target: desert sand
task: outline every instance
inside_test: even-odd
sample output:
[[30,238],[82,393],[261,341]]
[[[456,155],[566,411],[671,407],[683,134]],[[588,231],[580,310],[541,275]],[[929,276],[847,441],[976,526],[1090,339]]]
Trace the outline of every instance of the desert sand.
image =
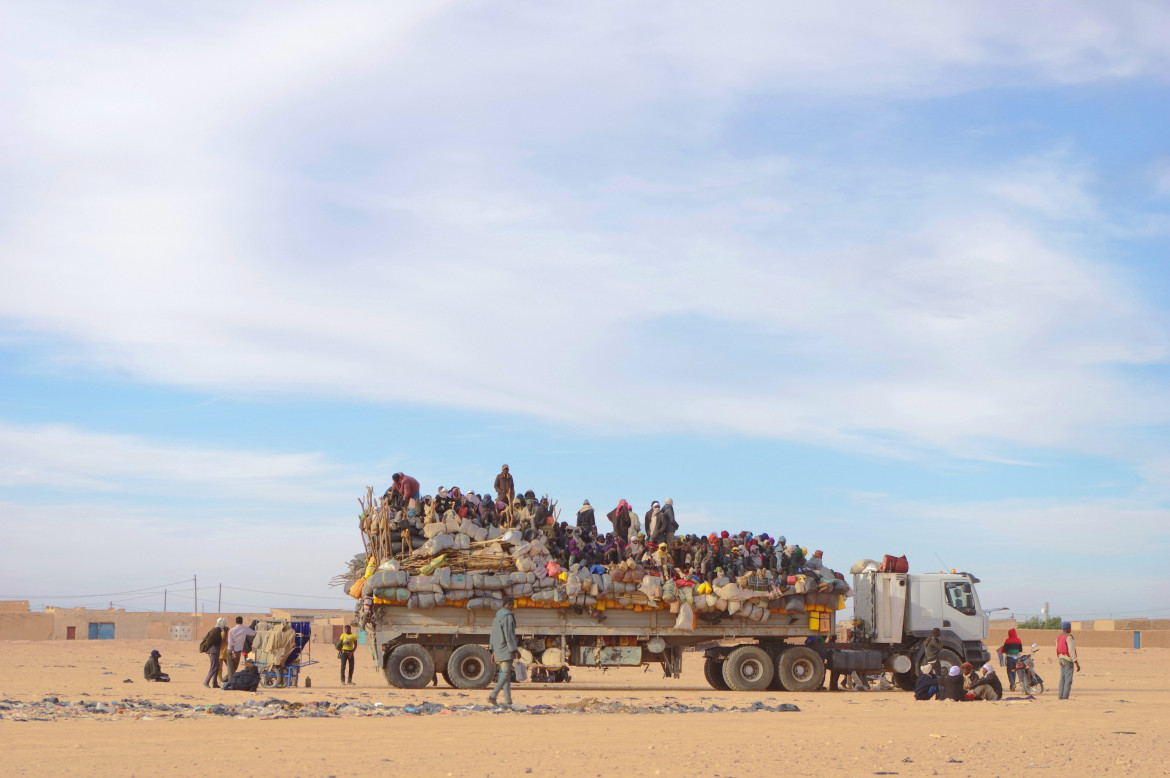
[[[704,683],[700,656],[688,655],[682,679],[663,679],[659,670],[575,670],[571,684],[516,684],[514,698],[520,712],[461,711],[458,706],[483,702],[487,692],[460,692],[443,684],[414,692],[390,688],[362,646],[353,688],[339,685],[334,652],[324,645],[314,646],[320,664],[308,669],[313,688],[262,690],[256,694],[203,689],[205,661],[194,643],[132,641],[8,642],[0,643],[0,701],[38,702],[49,695],[71,703],[135,698],[158,702],[237,706],[274,697],[291,702],[356,701],[394,706],[431,702],[449,706],[443,713],[419,716],[267,719],[214,716],[183,718],[128,712],[46,721],[13,721],[14,709],[0,711],[5,775],[236,775],[319,776],[337,775],[484,776],[542,775],[603,776],[745,776],[797,774],[824,776],[904,775],[1006,776],[1038,771],[1052,775],[1164,775],[1170,772],[1170,680],[1163,671],[1169,650],[1082,649],[1082,666],[1069,701],[1056,700],[1057,664],[1049,651],[1036,668],[1052,687],[1036,699],[988,703],[916,702],[908,692],[766,693],[757,696],[714,691]],[[540,715],[523,707],[572,703],[590,698],[648,709],[677,701],[692,706],[748,707],[757,699],[771,706],[792,702],[800,712],[603,713],[589,712]],[[151,647],[160,649],[171,684],[145,683],[140,670]]]

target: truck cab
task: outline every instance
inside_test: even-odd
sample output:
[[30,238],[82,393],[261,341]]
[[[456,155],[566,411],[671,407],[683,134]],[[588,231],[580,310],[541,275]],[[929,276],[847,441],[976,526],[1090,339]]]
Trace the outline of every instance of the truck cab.
[[975,585],[979,580],[969,573],[930,573],[922,574],[863,572],[854,575],[855,617],[860,623],[861,641],[881,651],[884,668],[893,672],[895,681],[904,687],[912,686],[923,660],[923,643],[936,627],[940,630],[944,647],[938,657],[943,668],[966,661],[979,664],[989,661],[990,656],[984,644],[988,633],[988,616],[981,606]]
[[988,616],[983,610],[974,586],[977,580],[967,574],[937,574],[916,574],[908,577],[910,590],[908,596],[906,633],[913,635],[928,636],[933,628],[937,627],[944,631],[950,631],[961,643],[982,643],[988,633]]

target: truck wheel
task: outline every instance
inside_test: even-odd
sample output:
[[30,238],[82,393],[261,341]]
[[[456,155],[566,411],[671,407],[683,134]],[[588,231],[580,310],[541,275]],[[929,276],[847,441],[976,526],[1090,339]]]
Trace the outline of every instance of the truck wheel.
[[724,679],[722,671],[722,663],[711,657],[705,658],[704,669],[704,674],[707,681],[712,688],[722,691],[728,691],[729,688]]
[[957,653],[947,648],[944,648],[939,650],[938,658],[944,677],[948,672],[950,667],[955,666],[961,666],[962,662]]
[[794,692],[805,692],[819,690],[824,683],[825,671],[824,663],[816,652],[805,646],[795,646],[783,652],[777,661],[776,671],[785,689]]
[[434,661],[429,651],[425,648],[416,644],[406,644],[397,647],[390,652],[385,668],[385,674],[389,683],[397,688],[418,689],[424,688],[431,682],[435,675]]
[[891,673],[891,677],[898,688],[904,691],[914,691],[917,678],[916,672],[912,670],[906,673]]
[[753,645],[744,645],[732,650],[723,664],[722,670],[724,679],[730,689],[736,691],[764,691],[771,682],[775,672],[773,660],[764,649]]
[[460,689],[484,689],[491,684],[496,666],[492,661],[491,653],[484,646],[469,644],[460,646],[454,650],[447,664],[446,673],[449,684]]

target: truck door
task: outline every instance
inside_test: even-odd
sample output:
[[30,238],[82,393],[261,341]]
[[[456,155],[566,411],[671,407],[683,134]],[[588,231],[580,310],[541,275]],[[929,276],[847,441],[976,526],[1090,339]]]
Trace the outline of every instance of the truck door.
[[943,628],[952,630],[962,641],[981,641],[985,638],[984,615],[980,610],[978,601],[971,583],[965,580],[943,581],[945,606],[943,616]]

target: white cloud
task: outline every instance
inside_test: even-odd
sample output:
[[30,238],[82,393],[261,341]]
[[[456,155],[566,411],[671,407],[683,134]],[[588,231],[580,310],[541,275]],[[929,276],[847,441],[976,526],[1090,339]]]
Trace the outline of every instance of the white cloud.
[[341,468],[320,455],[205,448],[157,442],[130,435],[94,432],[61,425],[27,426],[0,422],[0,487],[49,487],[57,489],[141,495],[226,498],[262,501],[327,503],[347,495]]
[[[354,602],[328,586],[331,577],[344,571],[350,556],[362,550],[354,521],[305,509],[286,509],[275,515],[258,515],[254,512],[218,514],[176,503],[146,507],[80,501],[31,504],[0,502],[7,560],[0,572],[0,593],[21,599],[31,597],[33,604],[105,606],[107,599],[122,607],[162,610],[162,595],[114,595],[102,600],[37,596],[132,591],[198,575],[201,602],[215,604],[220,582],[225,586],[224,601],[259,606],[348,607]],[[191,585],[170,586],[169,609],[191,609]],[[289,594],[285,595],[233,591],[227,587]],[[53,567],[52,575],[43,575],[46,564]],[[228,604],[225,612],[245,610]]]
[[[1127,381],[1115,366],[1165,361],[1168,334],[1138,294],[1064,244],[1047,220],[1095,217],[1090,169],[1070,155],[1025,159],[1016,167],[942,172],[873,164],[845,170],[771,151],[755,155],[711,153],[712,139],[745,96],[763,94],[943,94],[1013,79],[1065,83],[1166,73],[1167,11],[1145,5],[1060,7],[766,5],[713,11],[707,6],[534,9],[476,15],[471,8],[346,5],[169,18],[135,30],[98,11],[66,17],[49,5],[17,17],[0,62],[16,76],[3,93],[10,220],[0,235],[0,314],[21,328],[58,335],[70,345],[58,358],[100,365],[138,379],[213,390],[291,392],[430,403],[528,414],[605,428],[731,430],[904,455],[918,447],[991,458],[1010,445],[1096,447],[1099,429],[1168,420],[1160,391]],[[52,478],[71,473],[68,463],[48,463]]]

